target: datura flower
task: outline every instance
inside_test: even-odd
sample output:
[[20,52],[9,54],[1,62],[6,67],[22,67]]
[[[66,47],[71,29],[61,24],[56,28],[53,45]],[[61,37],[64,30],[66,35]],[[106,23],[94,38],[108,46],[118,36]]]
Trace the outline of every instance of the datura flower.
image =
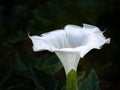
[[75,25],[67,25],[62,29],[55,30],[47,33],[45,33],[39,36],[35,35],[36,36],[29,36],[33,43],[33,50],[36,51],[40,51],[47,50],[51,52],[55,52],[57,56],[58,56],[64,67],[66,74],[66,75],[72,70],[77,70],[78,63],[81,57],[82,59],[90,50],[95,49],[101,49],[101,47],[105,44],[110,43],[110,38],[106,39],[106,38],[103,34],[103,33],[98,27],[86,24],[83,24],[83,27],[82,27]]

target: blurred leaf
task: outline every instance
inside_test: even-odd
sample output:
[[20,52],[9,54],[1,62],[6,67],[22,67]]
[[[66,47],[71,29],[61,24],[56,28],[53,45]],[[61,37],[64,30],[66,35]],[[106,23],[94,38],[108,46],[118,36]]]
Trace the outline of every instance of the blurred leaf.
[[30,76],[32,80],[33,80],[35,84],[38,88],[40,90],[53,90],[53,88],[54,88],[56,83],[53,77],[49,75],[42,71],[41,71],[38,69],[34,67],[30,66],[31,75]]
[[59,62],[58,63],[51,66],[52,70],[52,72],[53,74],[57,72],[63,68],[62,64],[63,63]]
[[20,75],[28,77],[33,81],[36,87],[36,90],[59,90],[65,86],[65,83],[62,82],[65,82],[65,78],[57,80],[56,81],[53,75],[55,73],[59,71],[62,67],[62,66],[61,62],[60,62],[55,54],[51,55],[47,55],[47,54],[44,56],[42,56],[41,60],[38,60],[37,63],[28,57],[23,55],[17,55],[17,59],[18,67],[17,65],[19,72],[16,72]]
[[79,70],[77,73],[77,79],[78,81],[82,79],[82,77],[83,79],[85,75],[85,71],[80,72]]
[[[30,65],[30,69],[31,75],[30,76],[31,78],[34,82],[38,89],[39,90],[45,90],[43,86],[41,86],[41,81],[38,79],[40,79],[38,75],[40,72],[40,71],[35,68],[31,66]],[[41,76],[41,75],[40,74],[40,76]]]
[[65,76],[60,76],[59,78],[55,79],[56,78],[52,75],[50,75],[46,73],[45,72],[38,69],[34,67],[30,66],[31,72],[30,77],[34,82],[37,87],[37,90],[62,90],[60,89],[64,90],[65,85],[66,81]]
[[[24,88],[30,87],[29,88],[33,88],[34,85],[29,86],[31,85],[29,85],[31,81],[31,80],[22,76],[16,75],[17,74],[13,75],[15,74],[12,75],[4,82],[2,87],[3,89],[4,90],[4,89],[7,90],[16,90],[14,89],[19,90],[18,88],[23,88],[23,90],[26,90]],[[31,90],[32,89],[30,89],[30,90]]]
[[54,90],[66,90],[66,75],[60,77],[55,81],[57,82],[55,87]]
[[[48,73],[48,74],[54,74],[57,72],[61,69],[63,68],[62,64],[61,63],[60,60],[58,58],[55,54],[52,54],[52,55],[47,55],[46,57],[48,58],[43,58],[37,62],[37,66],[41,70],[45,71],[46,73]],[[48,59],[49,58],[49,59]]]
[[30,65],[34,66],[36,62],[31,58],[25,55],[16,55],[16,61],[18,65],[17,64],[17,68],[21,71],[25,71],[29,70],[29,65]]
[[98,80],[94,70],[92,69],[90,74],[88,76],[85,81],[80,84],[79,89],[80,90],[100,90],[99,85],[99,80]]

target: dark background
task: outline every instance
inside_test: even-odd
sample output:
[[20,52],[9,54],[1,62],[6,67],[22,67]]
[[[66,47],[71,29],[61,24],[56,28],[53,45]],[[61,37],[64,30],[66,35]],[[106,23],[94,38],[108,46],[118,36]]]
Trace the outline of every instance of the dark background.
[[81,59],[78,67],[78,71],[86,71],[86,76],[92,68],[96,71],[96,73],[100,81],[100,86],[101,90],[120,90],[120,53],[119,54],[120,49],[119,44],[120,46],[120,33],[119,29],[120,15],[120,0],[7,0],[1,0],[0,3],[0,90],[38,90],[52,90],[56,85],[57,89],[53,89],[55,90],[60,90],[60,85],[64,85],[65,79],[64,80],[65,74],[61,64],[55,54],[46,51],[42,52],[36,52],[38,53],[33,52],[32,48],[32,44],[28,36],[28,32],[30,32],[30,35],[39,35],[45,32],[50,31],[61,28],[68,24],[74,24],[82,26],[83,23],[91,24],[99,27],[102,31],[107,30],[104,34],[107,38],[110,37],[111,39],[111,43],[103,46],[102,50],[93,50],[88,53],[83,59]]

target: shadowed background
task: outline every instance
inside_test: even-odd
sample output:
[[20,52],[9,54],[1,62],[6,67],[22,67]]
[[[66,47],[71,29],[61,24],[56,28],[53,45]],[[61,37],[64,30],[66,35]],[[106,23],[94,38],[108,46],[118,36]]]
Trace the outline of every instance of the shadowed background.
[[101,90],[120,90],[120,57],[119,53],[120,47],[119,48],[120,42],[119,24],[120,18],[120,0],[30,0],[26,1],[22,0],[13,0],[9,1],[5,0],[1,0],[0,3],[0,90],[19,90],[23,89],[24,90],[28,89],[31,90],[61,90],[62,86],[64,87],[65,83],[65,73],[63,69],[62,65],[56,55],[47,51],[41,52],[33,52],[32,48],[32,44],[28,36],[28,32],[30,32],[30,35],[39,35],[45,32],[51,31],[56,29],[63,28],[67,24],[74,24],[82,26],[83,23],[90,24],[97,26],[103,31],[106,30],[104,35],[111,38],[111,43],[103,46],[102,50],[93,50],[88,53],[83,59],[81,59],[78,67],[78,71],[86,71],[86,76],[92,68],[95,70],[98,77],[100,81],[100,86]]

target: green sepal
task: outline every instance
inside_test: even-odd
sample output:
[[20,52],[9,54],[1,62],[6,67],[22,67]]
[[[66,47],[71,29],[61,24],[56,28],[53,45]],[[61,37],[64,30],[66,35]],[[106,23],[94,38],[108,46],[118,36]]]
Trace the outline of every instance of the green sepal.
[[69,73],[68,72],[66,79],[67,77],[66,86],[66,90],[78,90],[77,87],[77,80],[76,71],[72,69]]

